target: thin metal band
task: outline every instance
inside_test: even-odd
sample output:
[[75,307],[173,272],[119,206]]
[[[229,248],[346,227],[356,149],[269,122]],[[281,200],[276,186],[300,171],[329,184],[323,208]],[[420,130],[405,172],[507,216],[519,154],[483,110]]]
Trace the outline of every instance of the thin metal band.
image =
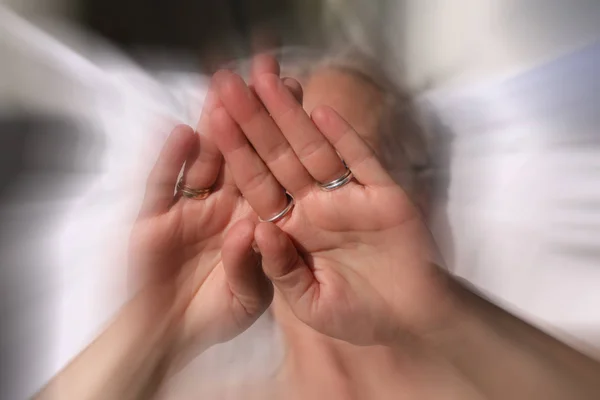
[[184,184],[182,177],[178,182],[177,187],[178,191],[182,193],[183,196],[190,199],[199,200],[203,200],[207,198],[212,192],[212,188],[207,188],[195,189],[188,186]]
[[284,209],[280,212],[273,216],[267,219],[263,219],[259,217],[259,221],[262,222],[269,222],[273,223],[277,222],[282,219],[288,214],[290,213],[293,208],[295,204],[295,202],[294,197],[290,194],[286,192],[286,196],[288,199],[288,203]]
[[325,191],[332,191],[342,187],[349,183],[353,178],[353,175],[349,168],[347,169],[344,175],[339,178],[327,183],[319,183],[320,188]]

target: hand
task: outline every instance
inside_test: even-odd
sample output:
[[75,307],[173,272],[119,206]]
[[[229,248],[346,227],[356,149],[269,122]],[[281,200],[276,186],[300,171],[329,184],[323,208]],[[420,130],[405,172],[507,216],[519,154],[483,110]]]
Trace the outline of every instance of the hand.
[[[259,257],[252,248],[256,215],[241,195],[228,171],[222,168],[222,155],[208,137],[202,134],[207,132],[210,112],[221,105],[215,90],[210,88],[197,133],[185,125],[175,129],[165,145],[148,181],[146,197],[139,218],[135,224],[131,238],[130,252],[134,282],[143,287],[167,287],[170,294],[167,301],[173,301],[181,316],[175,329],[179,349],[199,342],[205,348],[213,344],[229,340],[247,329],[267,308],[272,298],[272,286],[261,269]],[[185,161],[183,179],[186,186],[193,188],[212,188],[212,192],[204,201],[173,195],[179,173]],[[253,75],[266,72],[278,73],[280,67],[272,57],[258,55],[253,62]],[[289,86],[297,91],[298,83],[288,79]]]
[[[230,339],[249,327],[268,306],[272,298],[272,287],[262,273],[258,257],[252,249],[254,223],[249,219],[237,220],[238,216],[248,217],[251,212],[236,190],[228,184],[214,185],[214,191],[204,200],[189,199],[179,194],[173,195],[179,173],[185,161],[198,145],[199,137],[189,126],[178,126],[170,135],[148,180],[147,191],[141,213],[134,226],[130,242],[130,254],[133,277],[142,290],[159,290],[165,301],[170,302],[177,308],[176,314],[182,316],[175,322],[177,341],[180,345],[199,342],[205,347]],[[206,184],[195,184],[194,187],[211,187],[218,176],[220,160],[216,157],[209,159],[204,148],[193,167],[205,173]],[[187,168],[186,175],[190,176],[193,172]]]
[[[399,333],[421,335],[436,327],[438,316],[443,314],[445,298],[445,276],[433,263],[435,254],[428,231],[417,210],[380,164],[372,151],[346,122],[329,107],[320,107],[314,110],[311,120],[278,77],[272,74],[262,74],[255,84],[257,99],[239,77],[225,70],[215,76],[216,86],[224,107],[213,110],[210,120],[215,142],[223,154],[237,186],[259,216],[267,220],[285,207],[285,190],[295,197],[296,206],[288,216],[276,224],[260,223],[255,230],[255,239],[263,258],[263,268],[298,318],[322,333],[358,344],[373,344],[394,340]],[[340,156],[354,174],[354,181],[332,192],[322,191],[316,182],[329,182],[343,175],[346,169]]]

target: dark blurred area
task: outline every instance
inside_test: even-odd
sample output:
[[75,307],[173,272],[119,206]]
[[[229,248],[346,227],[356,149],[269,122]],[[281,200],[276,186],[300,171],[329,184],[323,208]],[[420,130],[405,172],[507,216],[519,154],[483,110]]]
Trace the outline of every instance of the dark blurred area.
[[222,1],[192,0],[155,0],[151,1],[135,0],[80,0],[80,18],[83,25],[121,47],[134,52],[144,51],[156,53],[166,49],[170,53],[188,54],[194,57],[203,72],[209,73],[222,64],[241,57],[247,57],[257,50],[266,50],[284,45],[288,46],[301,45],[315,46],[323,43],[323,33],[319,31],[320,0],[226,0]]
[[[43,374],[42,364],[53,352],[54,313],[48,313],[48,309],[57,308],[52,302],[41,302],[39,298],[48,298],[42,295],[58,285],[60,277],[55,274],[44,255],[48,252],[48,237],[64,214],[64,201],[69,199],[79,189],[73,184],[88,174],[99,173],[99,154],[89,150],[101,146],[99,137],[92,134],[82,135],[80,128],[68,118],[51,115],[23,113],[0,118],[0,356],[0,399],[11,399],[15,387],[23,386],[24,381]],[[38,363],[23,363],[33,359]]]

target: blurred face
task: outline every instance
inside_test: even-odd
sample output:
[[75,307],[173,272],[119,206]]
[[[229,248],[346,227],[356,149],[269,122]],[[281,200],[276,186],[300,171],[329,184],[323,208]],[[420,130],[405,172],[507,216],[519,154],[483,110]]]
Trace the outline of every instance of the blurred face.
[[[382,159],[382,150],[390,144],[384,142],[385,138],[380,137],[381,132],[390,129],[397,134],[396,139],[404,141],[403,145],[405,149],[411,146],[411,142],[403,133],[403,129],[411,129],[410,126],[383,126],[392,122],[386,120],[386,96],[378,87],[358,74],[337,68],[324,68],[313,73],[304,85],[304,107],[309,114],[317,105],[327,105],[333,108],[350,123]],[[416,178],[409,162],[401,150],[392,145],[392,159],[390,172],[396,180],[408,193],[416,204],[427,214],[428,208],[429,192],[428,183]]]
[[379,130],[382,120],[384,105],[384,96],[378,88],[358,75],[353,73],[338,69],[330,68],[323,68],[312,75],[304,86],[304,107],[309,114],[317,105],[328,105],[334,109],[351,124],[376,152],[380,150]]

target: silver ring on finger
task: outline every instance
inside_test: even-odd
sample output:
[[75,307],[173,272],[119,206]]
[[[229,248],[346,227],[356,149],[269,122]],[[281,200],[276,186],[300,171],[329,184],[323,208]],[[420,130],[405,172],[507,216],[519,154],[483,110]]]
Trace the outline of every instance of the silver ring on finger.
[[275,223],[281,220],[282,219],[291,212],[294,207],[295,203],[294,197],[290,194],[286,192],[286,196],[288,200],[288,202],[285,208],[284,209],[273,216],[267,219],[264,219],[259,217],[259,221],[262,222],[266,222]]
[[346,185],[353,179],[353,175],[350,169],[347,168],[345,173],[340,177],[332,181],[325,183],[319,183],[320,188],[325,191],[332,191],[340,188]]
[[177,190],[185,197],[189,199],[198,200],[203,200],[207,198],[212,192],[212,188],[204,188],[196,189],[186,185],[185,184],[182,177],[178,182],[177,186]]

